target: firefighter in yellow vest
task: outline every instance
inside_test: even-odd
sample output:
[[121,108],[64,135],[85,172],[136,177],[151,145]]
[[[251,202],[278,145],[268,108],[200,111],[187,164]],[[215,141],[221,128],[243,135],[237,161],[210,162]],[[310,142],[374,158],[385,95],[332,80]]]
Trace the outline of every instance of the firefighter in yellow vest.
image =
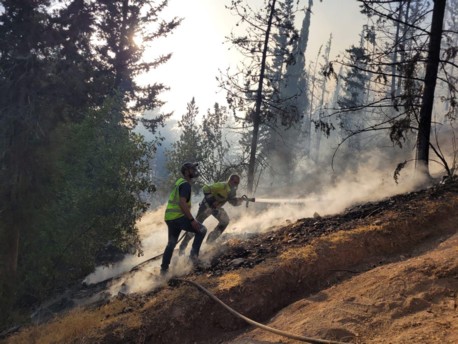
[[196,264],[199,254],[200,248],[207,231],[203,225],[194,219],[191,213],[191,183],[193,179],[198,177],[199,173],[197,169],[198,164],[188,162],[182,165],[181,170],[183,177],[178,179],[169,197],[165,213],[165,219],[168,229],[168,242],[163,254],[161,269],[161,274],[164,275],[167,273],[172,257],[174,249],[177,244],[180,232],[184,230],[195,235],[190,255],[192,262]]
[[[236,174],[232,174],[226,182],[219,182],[208,185],[204,185],[203,189],[204,197],[202,201],[199,205],[199,209],[196,218],[199,223],[203,223],[210,215],[214,216],[218,221],[218,224],[207,238],[207,242],[210,243],[214,242],[225,230],[229,223],[229,217],[226,211],[222,207],[227,202],[234,206],[240,206],[243,202],[243,198],[237,198],[235,193],[240,182],[240,177]],[[184,254],[187,245],[192,238],[193,234],[189,232],[187,232],[180,246],[179,253],[180,255]]]

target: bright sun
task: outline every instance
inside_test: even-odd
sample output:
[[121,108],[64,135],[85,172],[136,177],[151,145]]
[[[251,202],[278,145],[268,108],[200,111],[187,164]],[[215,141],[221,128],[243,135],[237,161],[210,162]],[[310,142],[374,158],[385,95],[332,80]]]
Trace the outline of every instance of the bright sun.
[[[161,55],[172,53],[171,59],[166,63],[151,71],[146,75],[139,76],[139,83],[149,83],[160,82],[170,87],[170,91],[164,92],[160,98],[166,102],[162,110],[166,112],[173,111],[176,118],[180,118],[186,110],[186,105],[194,97],[202,115],[217,102],[225,106],[225,98],[222,92],[218,92],[216,78],[219,69],[224,70],[229,64],[230,53],[223,44],[224,38],[232,24],[228,18],[214,15],[216,11],[211,12],[212,7],[216,6],[213,0],[200,0],[184,2],[177,0],[173,0],[169,5],[164,14],[164,19],[177,16],[184,19],[181,24],[170,36],[153,41],[150,47],[142,41],[141,36],[136,35],[133,39],[136,45],[145,47],[145,58],[152,59]],[[204,13],[206,20],[202,19]]]

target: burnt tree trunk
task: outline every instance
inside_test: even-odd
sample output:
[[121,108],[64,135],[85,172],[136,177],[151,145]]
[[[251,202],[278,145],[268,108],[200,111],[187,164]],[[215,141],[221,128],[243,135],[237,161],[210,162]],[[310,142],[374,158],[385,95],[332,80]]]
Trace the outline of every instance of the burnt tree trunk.
[[251,144],[250,149],[250,156],[248,169],[247,188],[248,193],[252,195],[253,189],[254,179],[256,160],[256,156],[260,123],[261,123],[261,115],[260,113],[261,109],[262,97],[263,83],[265,74],[266,64],[266,60],[268,49],[269,38],[275,9],[276,0],[273,0],[271,5],[268,23],[265,35],[261,66],[259,81],[258,85],[255,109],[252,119],[253,123],[253,127]]
[[424,90],[422,96],[422,102],[420,111],[419,128],[417,138],[417,170],[421,173],[429,177],[429,167],[428,169],[431,125],[432,114],[437,76],[438,72],[443,24],[446,0],[435,0],[434,3],[429,45],[424,86]]

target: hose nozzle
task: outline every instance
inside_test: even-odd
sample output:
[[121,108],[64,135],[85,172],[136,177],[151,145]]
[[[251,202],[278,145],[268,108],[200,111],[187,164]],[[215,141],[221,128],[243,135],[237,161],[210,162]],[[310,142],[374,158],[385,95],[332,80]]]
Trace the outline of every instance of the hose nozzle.
[[246,201],[246,207],[248,207],[248,203],[251,202],[255,202],[255,198],[249,198],[245,195],[244,194],[241,198],[245,201]]

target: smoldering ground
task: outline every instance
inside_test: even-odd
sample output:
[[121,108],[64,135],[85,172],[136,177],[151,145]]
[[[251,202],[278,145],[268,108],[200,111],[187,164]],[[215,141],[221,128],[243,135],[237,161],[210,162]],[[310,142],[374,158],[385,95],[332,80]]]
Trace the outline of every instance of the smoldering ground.
[[[308,192],[307,184],[313,183],[310,175],[306,184],[302,180],[292,181],[278,189],[273,184],[268,188],[259,188],[256,198],[259,202],[249,202],[247,207],[245,203],[235,208],[227,203],[224,207],[232,220],[219,240],[212,244],[203,243],[201,249],[201,257],[207,265],[220,246],[221,241],[235,237],[243,239],[256,233],[270,231],[301,218],[336,214],[355,204],[375,201],[391,196],[415,190],[424,181],[416,178],[413,168],[405,170],[396,184],[391,170],[380,171],[378,162],[368,159],[367,163],[350,172],[343,174],[329,183],[321,183],[319,189],[313,188],[313,192]],[[120,262],[108,267],[98,267],[95,272],[85,278],[85,283],[92,284],[117,276],[109,285],[108,291],[111,295],[148,292],[167,282],[159,276],[159,268],[161,261],[161,255],[167,243],[167,227],[163,219],[165,204],[143,215],[138,224],[144,252],[143,256],[128,255]],[[193,267],[188,258],[190,244],[185,256],[179,256],[176,250],[172,259],[170,271],[173,276],[182,276],[192,271]],[[218,222],[211,215],[204,223],[210,233]],[[196,214],[202,195],[193,196],[192,214]],[[147,260],[151,260],[137,269],[132,269]],[[243,195],[244,191],[242,187],[238,191],[238,196]],[[315,177],[323,179],[323,174]],[[377,166],[375,170],[370,166]]]

